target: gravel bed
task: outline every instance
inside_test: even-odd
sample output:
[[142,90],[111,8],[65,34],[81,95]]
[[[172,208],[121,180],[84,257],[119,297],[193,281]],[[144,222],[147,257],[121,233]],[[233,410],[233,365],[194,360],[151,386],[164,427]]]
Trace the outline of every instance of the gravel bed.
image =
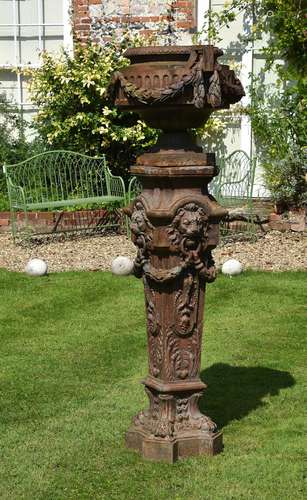
[[[97,237],[86,237],[70,239],[57,240],[28,247],[13,244],[12,237],[4,233],[0,238],[0,268],[5,268],[9,270],[23,272],[27,261],[31,258],[40,258],[46,260],[48,264],[49,272],[56,272],[70,270],[110,270],[112,260],[119,255],[123,255],[134,258],[136,252],[132,243],[123,235],[112,235]],[[214,257],[219,268],[228,258],[236,258],[242,263],[244,268],[249,268],[275,271],[307,269],[307,238],[301,234],[288,232],[283,234],[274,230],[258,238],[256,242],[244,241],[222,243],[214,252]]]
[[263,235],[253,242],[245,241],[222,244],[214,250],[214,257],[219,268],[228,258],[233,258],[239,260],[242,264],[244,269],[258,269],[272,271],[301,270],[307,270],[307,238],[301,233],[271,231]]

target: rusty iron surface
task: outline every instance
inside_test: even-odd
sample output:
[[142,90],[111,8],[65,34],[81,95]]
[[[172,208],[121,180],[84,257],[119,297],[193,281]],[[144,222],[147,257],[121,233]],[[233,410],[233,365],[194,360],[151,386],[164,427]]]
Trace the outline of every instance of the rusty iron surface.
[[229,66],[219,64],[217,60],[222,51],[212,46],[164,47],[145,47],[129,49],[126,53],[132,64],[114,75],[115,101],[116,105],[123,110],[128,109],[138,112],[143,119],[151,126],[165,130],[184,130],[188,128],[197,127],[207,120],[214,109],[228,108],[232,104],[239,101],[244,94],[243,87]]
[[146,458],[171,462],[191,455],[219,453],[223,449],[222,436],[213,420],[199,412],[198,401],[206,387],[200,377],[205,292],[207,284],[215,281],[216,273],[211,251],[219,242],[219,222],[227,213],[208,193],[208,184],[217,173],[214,155],[204,153],[186,129],[202,124],[214,109],[227,107],[245,95],[241,84],[229,68],[218,64],[217,57],[223,52],[211,46],[193,46],[189,47],[154,47],[131,49],[126,52],[132,64],[114,77],[116,106],[135,111],[151,125],[165,130],[156,146],[138,158],[131,170],[134,175],[138,175],[144,190],[124,211],[131,219],[132,239],[138,250],[134,266],[134,275],[143,280],[146,306],[149,372],[143,383],[149,399],[149,408],[137,413],[126,436],[127,446],[140,452]]

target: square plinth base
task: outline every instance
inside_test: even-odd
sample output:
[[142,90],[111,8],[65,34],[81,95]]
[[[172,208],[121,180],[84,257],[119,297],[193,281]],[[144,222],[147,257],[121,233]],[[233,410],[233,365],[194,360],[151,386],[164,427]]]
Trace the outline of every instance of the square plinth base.
[[161,461],[171,463],[183,458],[205,454],[211,456],[220,453],[223,449],[222,432],[207,434],[209,435],[199,434],[192,436],[185,436],[179,437],[169,440],[161,439],[147,436],[135,429],[130,429],[126,434],[126,446],[139,452],[146,459],[154,461]]

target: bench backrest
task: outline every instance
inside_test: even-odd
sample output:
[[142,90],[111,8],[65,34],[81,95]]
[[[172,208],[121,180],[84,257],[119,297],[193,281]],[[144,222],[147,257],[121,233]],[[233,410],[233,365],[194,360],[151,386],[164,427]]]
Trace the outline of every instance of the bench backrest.
[[25,195],[26,202],[35,203],[73,199],[89,198],[95,196],[101,196],[110,194],[110,185],[109,187],[110,174],[104,157],[95,158],[75,152],[58,150],[39,154],[17,164],[5,166],[6,174],[14,185],[22,187]]

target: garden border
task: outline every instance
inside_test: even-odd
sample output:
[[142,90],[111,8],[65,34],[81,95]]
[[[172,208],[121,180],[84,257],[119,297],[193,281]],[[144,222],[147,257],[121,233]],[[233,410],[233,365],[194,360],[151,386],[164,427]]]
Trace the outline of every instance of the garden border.
[[[265,229],[269,230],[303,232],[306,230],[306,220],[304,224],[304,210],[293,212],[292,211],[287,219],[281,214],[277,214],[274,212],[268,214],[268,221],[265,225]],[[67,226],[71,227],[82,219],[86,222],[90,219],[92,219],[92,223],[88,227],[89,230],[94,229],[96,221],[112,213],[106,209],[102,208],[100,209],[93,209],[70,211],[65,211],[65,218],[67,222]],[[59,215],[59,211],[34,211],[28,213],[29,223],[35,227],[42,226],[40,227],[50,228],[55,224]],[[0,234],[3,233],[9,232],[11,228],[9,211],[0,211]],[[23,222],[24,218],[24,212],[17,212],[17,221]],[[47,234],[51,234],[51,231],[46,233]]]
[[[93,209],[69,211],[62,212],[56,211],[32,211],[28,213],[28,223],[36,229],[39,227],[50,230],[45,232],[48,234],[53,234],[52,227],[54,227],[60,214],[65,214],[64,221],[65,226],[72,228],[80,223],[81,220],[88,223],[88,230],[95,229],[97,226],[97,221],[108,216],[108,215],[114,213],[103,208],[100,209]],[[9,211],[0,211],[0,233],[5,233],[11,231],[11,215]],[[25,213],[20,211],[16,213],[17,221],[21,222],[25,220]]]

